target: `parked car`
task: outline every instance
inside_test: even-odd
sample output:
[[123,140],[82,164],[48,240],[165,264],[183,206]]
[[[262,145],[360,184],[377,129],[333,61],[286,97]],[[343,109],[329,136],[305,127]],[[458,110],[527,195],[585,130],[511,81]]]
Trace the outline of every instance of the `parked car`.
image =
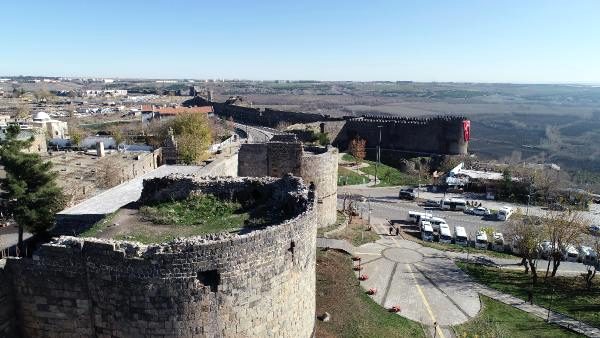
[[572,262],[576,262],[579,260],[579,256],[580,254],[576,247],[572,245],[566,245],[566,246],[563,250],[563,256],[566,261]]
[[464,227],[459,226],[455,226],[455,242],[457,245],[468,246],[468,242],[469,240],[466,232]]
[[422,203],[423,207],[438,208],[440,207],[440,202],[438,201],[429,199]]
[[424,242],[425,241],[433,242],[434,235],[433,234],[433,229],[431,225],[427,222],[425,222],[421,227],[421,238]]
[[502,233],[494,232],[493,235],[492,250],[500,252],[503,252],[505,248],[504,249],[505,244],[504,241],[504,237]]
[[479,230],[476,234],[475,247],[481,249],[487,249],[488,245],[488,238],[486,232]]
[[410,200],[414,200],[416,197],[414,190],[415,189],[409,188],[407,189],[400,189],[399,194],[399,199]]
[[600,225],[590,225],[589,228],[589,230],[592,235],[596,235],[596,236],[600,235]]
[[488,209],[484,207],[477,207],[472,210],[473,214],[479,216],[488,216],[491,214],[489,210],[490,209]]

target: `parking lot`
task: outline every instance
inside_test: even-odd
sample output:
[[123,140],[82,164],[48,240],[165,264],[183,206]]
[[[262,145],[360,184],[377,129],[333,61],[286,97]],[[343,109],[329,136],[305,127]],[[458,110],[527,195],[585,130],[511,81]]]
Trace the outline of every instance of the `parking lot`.
[[[338,195],[341,202],[345,193],[364,196],[363,202],[358,202],[357,206],[363,217],[368,217],[370,200],[371,213],[402,227],[404,231],[418,237],[420,229],[414,224],[408,221],[408,211],[418,211],[430,213],[435,217],[443,218],[448,224],[453,235],[456,226],[464,227],[470,240],[474,240],[476,232],[483,227],[491,227],[497,232],[506,233],[506,222],[493,218],[467,214],[462,211],[439,210],[440,208],[419,206],[415,201],[403,200],[398,199],[398,188],[375,188],[344,186],[339,189]],[[502,202],[477,199],[466,199],[471,202],[481,203],[483,207],[496,210],[504,206],[510,206],[515,209],[519,208],[524,213],[536,216],[543,216],[545,211],[538,207],[530,207]],[[444,198],[456,197],[465,199],[465,196],[451,194],[435,193],[419,191],[419,199],[429,199],[438,201]],[[600,224],[600,209],[598,205],[592,205],[591,211],[584,213],[591,224]]]

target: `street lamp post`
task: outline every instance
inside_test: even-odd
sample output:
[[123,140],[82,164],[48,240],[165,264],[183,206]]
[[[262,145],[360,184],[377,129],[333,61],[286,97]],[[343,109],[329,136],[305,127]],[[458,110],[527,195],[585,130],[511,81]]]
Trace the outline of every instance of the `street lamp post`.
[[384,126],[378,125],[379,134],[379,138],[378,140],[376,157],[375,170],[375,186],[377,183],[377,178],[378,166],[380,162],[380,153],[381,135],[381,128]]

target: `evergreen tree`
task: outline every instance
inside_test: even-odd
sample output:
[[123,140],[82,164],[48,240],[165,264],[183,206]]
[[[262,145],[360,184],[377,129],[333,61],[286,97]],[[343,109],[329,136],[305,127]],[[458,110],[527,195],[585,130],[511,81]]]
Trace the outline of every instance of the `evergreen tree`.
[[17,137],[20,131],[18,126],[10,126],[7,131],[5,139],[0,142],[0,162],[6,173],[6,177],[0,181],[3,192],[3,198],[8,201],[8,209],[9,213],[18,225],[18,246],[20,255],[23,251],[23,230],[26,229],[35,234],[43,234],[54,224],[55,213],[63,209],[66,200],[61,190],[55,183],[56,173],[50,171],[52,163],[43,161],[39,154],[22,152],[28,148],[33,140],[18,140]]

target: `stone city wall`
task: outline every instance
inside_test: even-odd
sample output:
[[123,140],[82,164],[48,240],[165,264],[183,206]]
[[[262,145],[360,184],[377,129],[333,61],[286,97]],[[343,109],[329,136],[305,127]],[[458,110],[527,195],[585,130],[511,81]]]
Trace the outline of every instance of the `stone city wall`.
[[259,126],[276,127],[281,123],[295,124],[299,123],[308,124],[319,127],[321,131],[327,133],[333,145],[343,150],[347,148],[349,140],[357,134],[366,139],[368,147],[375,147],[379,139],[378,125],[382,125],[386,131],[382,133],[382,151],[392,152],[392,156],[398,156],[402,153],[410,154],[465,155],[468,150],[468,142],[464,142],[462,121],[467,117],[451,115],[432,117],[371,116],[367,115],[360,117],[351,116],[335,117],[328,115],[318,114],[255,108],[224,103],[211,103],[215,109],[215,114],[223,118],[232,118],[237,122]]
[[291,123],[307,123],[321,121],[329,118],[329,116],[318,114],[296,112],[276,110],[267,108],[263,109],[247,107],[222,103],[213,103],[215,114],[223,118],[227,118],[231,117],[236,122],[247,124],[265,126],[275,128],[280,122]]
[[14,300],[11,290],[12,288],[9,278],[4,271],[5,259],[0,260],[0,337],[16,337],[16,327],[15,329],[16,322]]
[[[61,237],[53,243],[44,245],[31,259],[8,259],[6,270],[11,278],[20,330],[23,337],[217,337],[312,337],[315,321],[315,254],[316,222],[313,201],[299,179],[288,177],[281,179],[243,179],[205,183],[186,178],[180,187],[184,187],[199,186],[219,194],[240,193],[257,189],[269,189],[281,198],[288,198],[301,207],[294,216],[280,224],[243,234],[215,234],[153,245],[108,240]],[[177,177],[149,180],[144,198],[155,199],[165,195],[158,187],[165,183],[176,183]]]
[[399,154],[403,152],[409,153],[458,155],[467,153],[468,142],[464,141],[462,121],[467,118],[461,117],[449,116],[430,118],[393,118],[387,117],[367,117],[348,120],[331,143],[342,149],[347,149],[349,141],[358,135],[367,141],[366,148],[376,148],[379,140],[379,130],[378,126],[382,126],[381,131],[381,151],[395,152]]

